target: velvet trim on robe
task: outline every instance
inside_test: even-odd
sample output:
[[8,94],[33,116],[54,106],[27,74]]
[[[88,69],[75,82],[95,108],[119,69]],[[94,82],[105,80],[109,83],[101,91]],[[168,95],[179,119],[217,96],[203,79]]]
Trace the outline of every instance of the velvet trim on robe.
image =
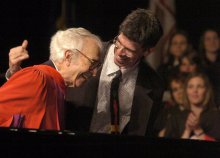
[[25,128],[42,129],[59,130],[63,128],[63,114],[65,90],[65,86],[64,81],[61,75],[53,68],[49,66],[45,65],[36,65],[36,66],[25,68],[14,74],[0,89],[0,127],[13,127],[13,122],[18,115],[25,117],[20,127]]

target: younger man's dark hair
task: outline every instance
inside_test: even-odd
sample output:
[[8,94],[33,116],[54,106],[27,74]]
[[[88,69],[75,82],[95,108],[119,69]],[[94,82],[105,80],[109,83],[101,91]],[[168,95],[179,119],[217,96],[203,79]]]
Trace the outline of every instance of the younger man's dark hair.
[[153,14],[150,10],[142,9],[137,9],[133,11],[124,19],[119,28],[119,33],[123,33],[126,37],[135,42],[140,44],[143,49],[151,48],[155,46],[161,37],[163,33],[163,31],[160,23],[158,19]]

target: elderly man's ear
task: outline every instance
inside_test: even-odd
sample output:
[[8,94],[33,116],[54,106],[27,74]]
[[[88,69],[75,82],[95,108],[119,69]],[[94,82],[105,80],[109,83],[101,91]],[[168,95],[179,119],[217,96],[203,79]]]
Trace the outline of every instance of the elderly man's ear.
[[66,52],[65,50],[64,57],[64,61],[66,62],[66,66],[70,66],[70,64],[72,60],[72,57],[73,53],[72,55],[73,52],[69,50],[67,50]]

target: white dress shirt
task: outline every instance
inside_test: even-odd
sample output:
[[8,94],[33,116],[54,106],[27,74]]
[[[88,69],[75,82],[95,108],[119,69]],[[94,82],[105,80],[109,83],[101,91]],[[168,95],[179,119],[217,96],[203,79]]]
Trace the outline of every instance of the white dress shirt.
[[[92,129],[93,132],[108,133],[110,132],[110,89],[112,80],[115,76],[117,71],[120,69],[114,62],[114,45],[111,45],[103,65],[102,71],[100,77],[99,85],[98,89],[97,108],[97,115],[101,115],[100,116],[98,121],[97,119],[94,128],[96,128],[97,129]],[[138,73],[138,69],[137,64],[131,68],[127,69],[121,69],[122,75],[122,81],[120,82],[119,89],[119,94],[120,116],[120,124],[119,122],[120,128],[119,127],[120,132],[121,132],[129,121],[131,112],[132,105],[134,94],[135,86]]]

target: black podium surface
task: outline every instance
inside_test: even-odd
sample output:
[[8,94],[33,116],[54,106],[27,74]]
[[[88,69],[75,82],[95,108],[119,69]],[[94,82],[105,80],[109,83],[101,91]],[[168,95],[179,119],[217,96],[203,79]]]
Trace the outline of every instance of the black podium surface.
[[69,131],[44,131],[34,130],[16,129],[0,128],[0,156],[3,157],[41,157],[62,157],[60,158],[69,157],[75,158],[78,157],[82,158],[85,157],[107,158],[126,157],[132,157],[136,158],[141,157],[146,157],[150,158],[159,157],[173,157],[184,158],[207,157],[211,158],[216,157],[220,158],[220,142],[212,142],[189,140],[176,140],[172,139],[152,138],[136,136],[122,136],[100,134],[76,133]]

